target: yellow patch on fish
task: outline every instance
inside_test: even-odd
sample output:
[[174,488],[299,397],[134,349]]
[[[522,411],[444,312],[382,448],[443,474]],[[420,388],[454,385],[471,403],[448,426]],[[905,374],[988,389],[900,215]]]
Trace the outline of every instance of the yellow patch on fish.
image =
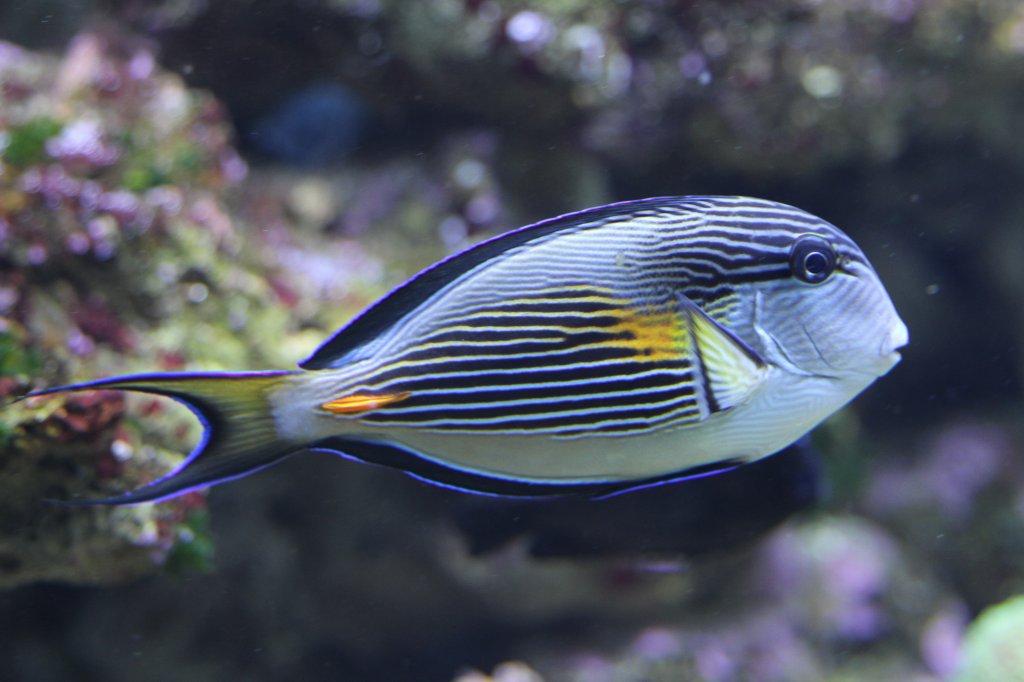
[[325,403],[320,406],[322,410],[341,415],[354,415],[368,412],[405,400],[412,394],[406,391],[400,393],[380,395],[351,394]]
[[687,320],[674,310],[665,310],[647,309],[642,311],[632,310],[623,315],[621,322],[612,327],[613,332],[625,333],[626,338],[613,341],[614,345],[632,348],[638,353],[636,360],[642,362],[655,362],[676,359],[681,355],[688,354],[689,338],[686,327]]
[[636,352],[636,362],[654,362],[684,358],[693,362],[710,413],[733,407],[746,400],[763,379],[765,367],[752,352],[697,306],[692,305],[659,309],[651,307],[641,310],[632,309],[622,313],[621,322],[611,328],[624,336],[610,343],[631,348]]

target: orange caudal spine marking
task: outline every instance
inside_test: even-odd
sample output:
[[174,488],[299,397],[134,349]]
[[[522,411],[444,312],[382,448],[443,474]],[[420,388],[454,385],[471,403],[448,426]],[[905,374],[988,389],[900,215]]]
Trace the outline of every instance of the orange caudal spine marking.
[[411,393],[407,391],[398,393],[379,395],[355,394],[342,397],[325,403],[320,406],[323,410],[340,415],[356,415],[372,411],[388,405],[402,401],[410,397]]

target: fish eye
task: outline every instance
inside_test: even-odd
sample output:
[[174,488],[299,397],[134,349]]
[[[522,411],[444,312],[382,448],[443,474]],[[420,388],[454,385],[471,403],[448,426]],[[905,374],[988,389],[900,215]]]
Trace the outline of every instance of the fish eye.
[[829,278],[836,268],[837,262],[837,257],[833,248],[826,240],[815,235],[804,235],[795,241],[790,252],[790,265],[792,274],[797,278],[810,284],[818,284]]

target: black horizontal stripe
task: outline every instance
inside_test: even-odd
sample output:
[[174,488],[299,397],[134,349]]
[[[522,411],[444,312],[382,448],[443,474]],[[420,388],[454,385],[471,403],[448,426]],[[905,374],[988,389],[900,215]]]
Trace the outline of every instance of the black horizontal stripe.
[[519,342],[526,343],[549,343],[556,342],[563,343],[570,335],[564,329],[552,328],[532,328],[527,330],[510,327],[497,329],[485,327],[481,328],[459,324],[457,328],[452,326],[440,328],[421,338],[410,350],[414,350],[427,346],[442,346],[446,344],[456,345],[462,343],[472,343],[502,345]]
[[714,272],[698,272],[689,270],[682,266],[667,265],[659,267],[659,272],[664,278],[678,281],[684,291],[696,288],[708,288],[753,283],[783,280],[792,276],[788,265],[745,269],[730,272],[725,275]]
[[572,432],[593,431],[608,425],[632,425],[636,427],[644,427],[667,420],[671,417],[680,418],[688,414],[693,417],[697,411],[696,405],[689,411],[689,400],[685,395],[676,400],[650,407],[632,406],[626,409],[609,411],[609,408],[622,407],[622,403],[611,399],[604,401],[592,400],[583,413],[563,414],[545,409],[532,416],[520,406],[513,416],[499,410],[481,409],[468,416],[456,418],[453,414],[444,412],[393,415],[375,414],[366,420],[380,424],[418,426],[437,431],[491,431],[495,432],[524,431]]
[[492,401],[469,402],[464,404],[437,400],[438,396],[423,397],[411,396],[391,409],[381,409],[367,416],[366,421],[427,421],[440,420],[461,421],[466,420],[473,421],[503,419],[528,415],[554,415],[560,412],[569,412],[581,410],[596,411],[613,408],[630,407],[637,408],[649,403],[669,401],[689,400],[694,394],[693,388],[671,385],[640,392],[589,395],[582,393],[571,395],[545,395],[541,392],[531,391],[527,395],[533,402],[509,404],[500,400]]
[[453,391],[451,386],[439,387],[431,384],[428,392],[419,391],[397,404],[381,409],[381,413],[398,413],[438,404],[458,406],[465,405],[488,405],[569,399],[581,399],[602,394],[621,394],[626,399],[641,399],[644,392],[672,388],[680,395],[693,395],[695,391],[688,373],[657,372],[652,374],[631,376],[611,376],[580,382],[564,383],[561,376],[555,381],[508,386],[500,389],[486,383],[486,376],[475,379],[475,385],[464,387],[473,390]]
[[714,283],[716,285],[705,288],[690,286],[683,292],[685,296],[702,306],[714,302],[731,297],[736,293],[734,288],[730,286],[724,286],[719,283]]
[[[619,359],[636,356],[636,351],[629,348],[605,345],[609,341],[633,339],[632,333],[604,334],[597,332],[590,332],[548,340],[528,339],[518,344],[503,344],[495,347],[482,344],[452,343],[423,348],[417,346],[404,353],[382,368],[383,372],[380,376],[387,377],[388,367],[399,376],[434,372],[448,364],[459,364],[458,371],[479,372],[481,367],[503,367],[510,371],[539,366],[549,367],[610,359]],[[478,360],[489,365],[462,369],[473,360]]]
[[658,427],[664,427],[680,421],[686,422],[695,421],[699,413],[699,409],[695,405],[692,409],[678,410],[664,413],[658,417],[609,422],[601,422],[574,429],[570,428],[561,430],[557,435],[566,438],[570,438],[595,434],[620,436],[650,431]]
[[598,313],[614,314],[622,310],[622,303],[611,300],[584,300],[566,297],[552,300],[546,300],[542,298],[532,299],[515,299],[495,305],[484,306],[472,312],[473,319],[489,313],[527,315],[531,313],[550,314],[592,315]]
[[645,433],[681,424],[692,423],[699,421],[699,408],[695,405],[666,411],[656,417],[646,417],[628,420],[604,421],[592,423],[578,428],[565,428],[552,435],[563,438],[572,438],[589,435],[624,436]]
[[633,350],[624,349],[630,355],[608,358],[606,362],[596,363],[589,359],[581,358],[578,364],[562,362],[541,369],[535,364],[515,364],[515,358],[509,358],[500,363],[490,362],[461,362],[431,373],[409,373],[387,376],[375,375],[367,378],[366,382],[377,387],[383,392],[415,392],[422,389],[443,390],[491,387],[511,387],[526,384],[603,381],[611,377],[629,376],[643,370],[658,369],[671,372],[681,373],[689,370],[689,359],[665,360],[640,365],[634,361],[621,362],[632,357]]
[[492,341],[468,343],[464,341],[424,348],[416,348],[403,355],[400,360],[433,364],[450,360],[474,357],[485,357],[499,355],[509,356],[518,360],[521,366],[538,354],[551,353],[572,349],[576,345],[567,335],[556,338],[519,339],[512,341]]
[[689,243],[691,240],[679,240],[684,243],[677,245],[668,243],[659,245],[659,251],[647,256],[653,260],[661,258],[668,260],[678,260],[698,264],[714,264],[726,269],[734,266],[738,262],[755,262],[763,260],[766,256],[770,257],[775,256],[781,260],[786,251],[782,249],[778,251],[767,249],[760,245],[754,246],[737,243],[733,244],[713,243],[700,245]]
[[542,300],[571,300],[585,298],[599,298],[614,302],[609,296],[609,291],[605,289],[593,288],[586,288],[568,283],[557,287],[549,286],[532,289],[526,285],[513,293],[519,296],[526,295],[536,296]]
[[419,352],[415,350],[395,361],[409,360],[409,364],[388,363],[368,377],[366,381],[383,386],[398,386],[407,381],[416,381],[418,377],[443,375],[447,373],[483,375],[498,372],[505,372],[509,377],[522,376],[531,371],[541,368],[551,371],[558,371],[568,365],[588,365],[633,359],[636,355],[635,349],[608,345],[570,347],[566,352],[554,351],[543,353],[535,353],[529,356],[506,354],[475,358],[472,354],[462,355],[440,354],[444,351],[431,351],[419,358]]
[[553,311],[549,314],[544,314],[539,311],[519,313],[513,312],[506,314],[471,311],[456,321],[458,323],[486,328],[500,328],[517,327],[530,328],[534,327],[545,328],[569,328],[569,329],[594,327],[601,328],[614,326],[622,322],[622,315],[589,313],[585,311]]
[[[564,357],[568,351],[575,349],[582,353],[616,341],[627,341],[636,337],[628,330],[614,333],[600,332],[587,332],[571,333],[561,332],[560,336],[530,338],[524,334],[534,330],[520,330],[520,347],[506,342],[497,347],[479,343],[476,336],[454,340],[446,344],[433,344],[428,347],[416,345],[394,361],[423,361],[430,363],[457,361],[470,357],[493,356],[496,362],[502,362],[507,358],[522,367],[546,354],[553,357]],[[486,340],[487,332],[481,334]]]
[[737,257],[730,257],[692,259],[688,253],[686,257],[668,257],[664,258],[652,257],[638,259],[641,268],[645,270],[649,268],[654,272],[670,270],[699,274],[711,275],[721,280],[729,280],[737,271],[758,271],[762,270],[772,272],[778,269],[788,269],[788,257],[784,254],[775,254],[768,252],[759,252],[745,255],[741,258]]

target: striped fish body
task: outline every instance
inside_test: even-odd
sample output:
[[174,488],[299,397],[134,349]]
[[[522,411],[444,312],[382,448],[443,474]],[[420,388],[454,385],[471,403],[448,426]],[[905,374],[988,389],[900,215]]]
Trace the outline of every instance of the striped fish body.
[[[361,338],[358,320],[304,364],[322,371],[295,377],[285,408],[276,415],[284,433],[335,440],[338,448],[352,450],[344,436],[416,454],[399,465],[415,471],[422,460],[460,473],[464,486],[506,492],[524,482],[550,486],[627,483],[708,468],[724,468],[772,454],[795,440],[866,387],[894,358],[881,358],[874,369],[840,379],[770,362],[776,349],[767,347],[758,331],[765,297],[794,285],[790,253],[797,238],[815,234],[830,244],[845,263],[866,262],[856,245],[831,225],[805,212],[770,202],[733,198],[654,199],[603,208],[534,226],[499,238],[453,260],[437,276],[431,296],[416,303],[382,332]],[[317,409],[339,396],[390,396],[394,402],[346,415]],[[869,267],[861,275],[883,291]],[[806,296],[816,288],[800,281],[798,291]]]
[[735,197],[657,198],[602,207],[532,225],[483,243],[430,268],[386,296],[335,335],[293,373],[234,375],[153,375],[105,380],[71,388],[115,387],[164,393],[190,404],[208,426],[207,438],[180,469],[149,488],[114,499],[116,503],[158,498],[247,473],[299,449],[323,449],[398,468],[435,482],[481,492],[523,494],[616,489],[730,468],[776,452],[793,442],[891,368],[908,336],[887,294],[859,248],[833,225],[798,209],[767,201]]

